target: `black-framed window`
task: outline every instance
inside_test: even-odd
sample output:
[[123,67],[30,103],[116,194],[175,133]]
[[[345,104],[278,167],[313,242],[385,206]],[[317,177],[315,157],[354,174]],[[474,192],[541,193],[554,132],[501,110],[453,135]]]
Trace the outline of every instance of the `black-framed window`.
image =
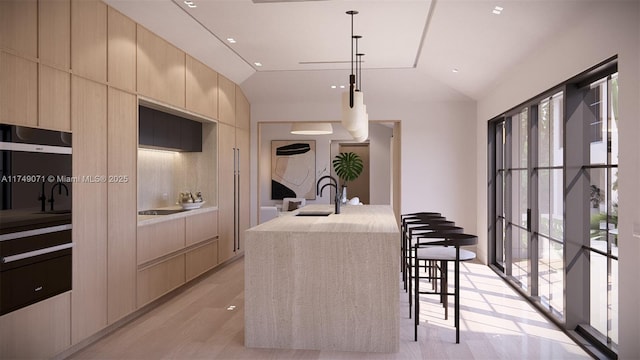
[[618,123],[617,108],[618,86],[617,61],[615,57],[510,110],[489,122],[489,218],[490,260],[494,268],[565,330],[575,330],[591,334],[590,339],[599,341],[603,352],[614,357],[618,337],[617,276],[617,229]]

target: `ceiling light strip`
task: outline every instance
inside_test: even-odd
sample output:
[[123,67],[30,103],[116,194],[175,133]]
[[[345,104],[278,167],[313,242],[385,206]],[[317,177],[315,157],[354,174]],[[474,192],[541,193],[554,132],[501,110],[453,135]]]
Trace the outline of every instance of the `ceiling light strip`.
[[412,68],[417,68],[421,55],[421,51],[423,48],[428,31],[430,24],[431,24],[435,6],[437,5],[437,0],[432,0],[430,4],[429,9],[423,30],[423,31],[417,51],[414,63]]

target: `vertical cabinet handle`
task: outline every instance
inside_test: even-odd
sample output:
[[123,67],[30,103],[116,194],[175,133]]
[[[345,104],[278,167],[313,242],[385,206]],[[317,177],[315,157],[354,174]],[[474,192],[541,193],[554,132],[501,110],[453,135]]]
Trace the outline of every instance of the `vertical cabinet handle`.
[[236,178],[237,184],[236,198],[235,200],[236,206],[237,220],[236,224],[237,232],[237,250],[240,251],[240,219],[241,215],[240,208],[240,198],[241,194],[240,185],[240,175],[241,177],[240,168],[240,150],[241,149],[237,148],[237,174]]
[[237,186],[236,177],[237,179],[237,150],[234,146],[233,151],[233,192],[234,196],[233,201],[233,238],[234,244],[233,249],[234,253],[237,249],[237,225],[236,227],[237,219],[237,212],[236,195],[238,191]]

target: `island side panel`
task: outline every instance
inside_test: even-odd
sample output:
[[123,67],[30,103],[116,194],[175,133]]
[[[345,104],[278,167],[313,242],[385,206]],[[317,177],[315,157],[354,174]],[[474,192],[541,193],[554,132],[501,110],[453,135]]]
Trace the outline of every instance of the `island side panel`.
[[308,349],[378,352],[397,352],[399,345],[399,279],[397,273],[399,265],[398,233],[337,233],[315,232],[251,231],[247,232],[245,259],[245,343],[246,347]]

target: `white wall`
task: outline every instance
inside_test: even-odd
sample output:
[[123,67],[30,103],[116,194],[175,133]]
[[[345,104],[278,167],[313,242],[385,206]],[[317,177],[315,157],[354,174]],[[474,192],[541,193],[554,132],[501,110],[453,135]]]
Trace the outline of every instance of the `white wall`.
[[[640,4],[635,1],[608,1],[604,2],[583,2],[592,9],[587,17],[574,19],[575,23],[569,23],[565,30],[532,51],[529,57],[499,78],[492,90],[478,101],[477,161],[478,167],[476,188],[478,209],[478,228],[482,236],[480,249],[486,249],[487,205],[487,177],[486,166],[487,120],[531,98],[618,53],[619,68],[620,143],[619,220],[619,281],[620,359],[628,359],[640,357],[640,344],[637,340],[640,332],[640,288],[637,283],[640,276],[640,177],[640,148],[637,140],[640,134]],[[481,254],[484,260],[487,254]]]
[[382,125],[370,126],[369,132],[370,138],[379,140],[370,143],[369,153],[370,161],[370,183],[371,187],[369,196],[370,200],[369,204],[383,204],[387,205],[391,204],[392,195],[390,170],[391,160],[391,138],[393,131],[392,129]]

